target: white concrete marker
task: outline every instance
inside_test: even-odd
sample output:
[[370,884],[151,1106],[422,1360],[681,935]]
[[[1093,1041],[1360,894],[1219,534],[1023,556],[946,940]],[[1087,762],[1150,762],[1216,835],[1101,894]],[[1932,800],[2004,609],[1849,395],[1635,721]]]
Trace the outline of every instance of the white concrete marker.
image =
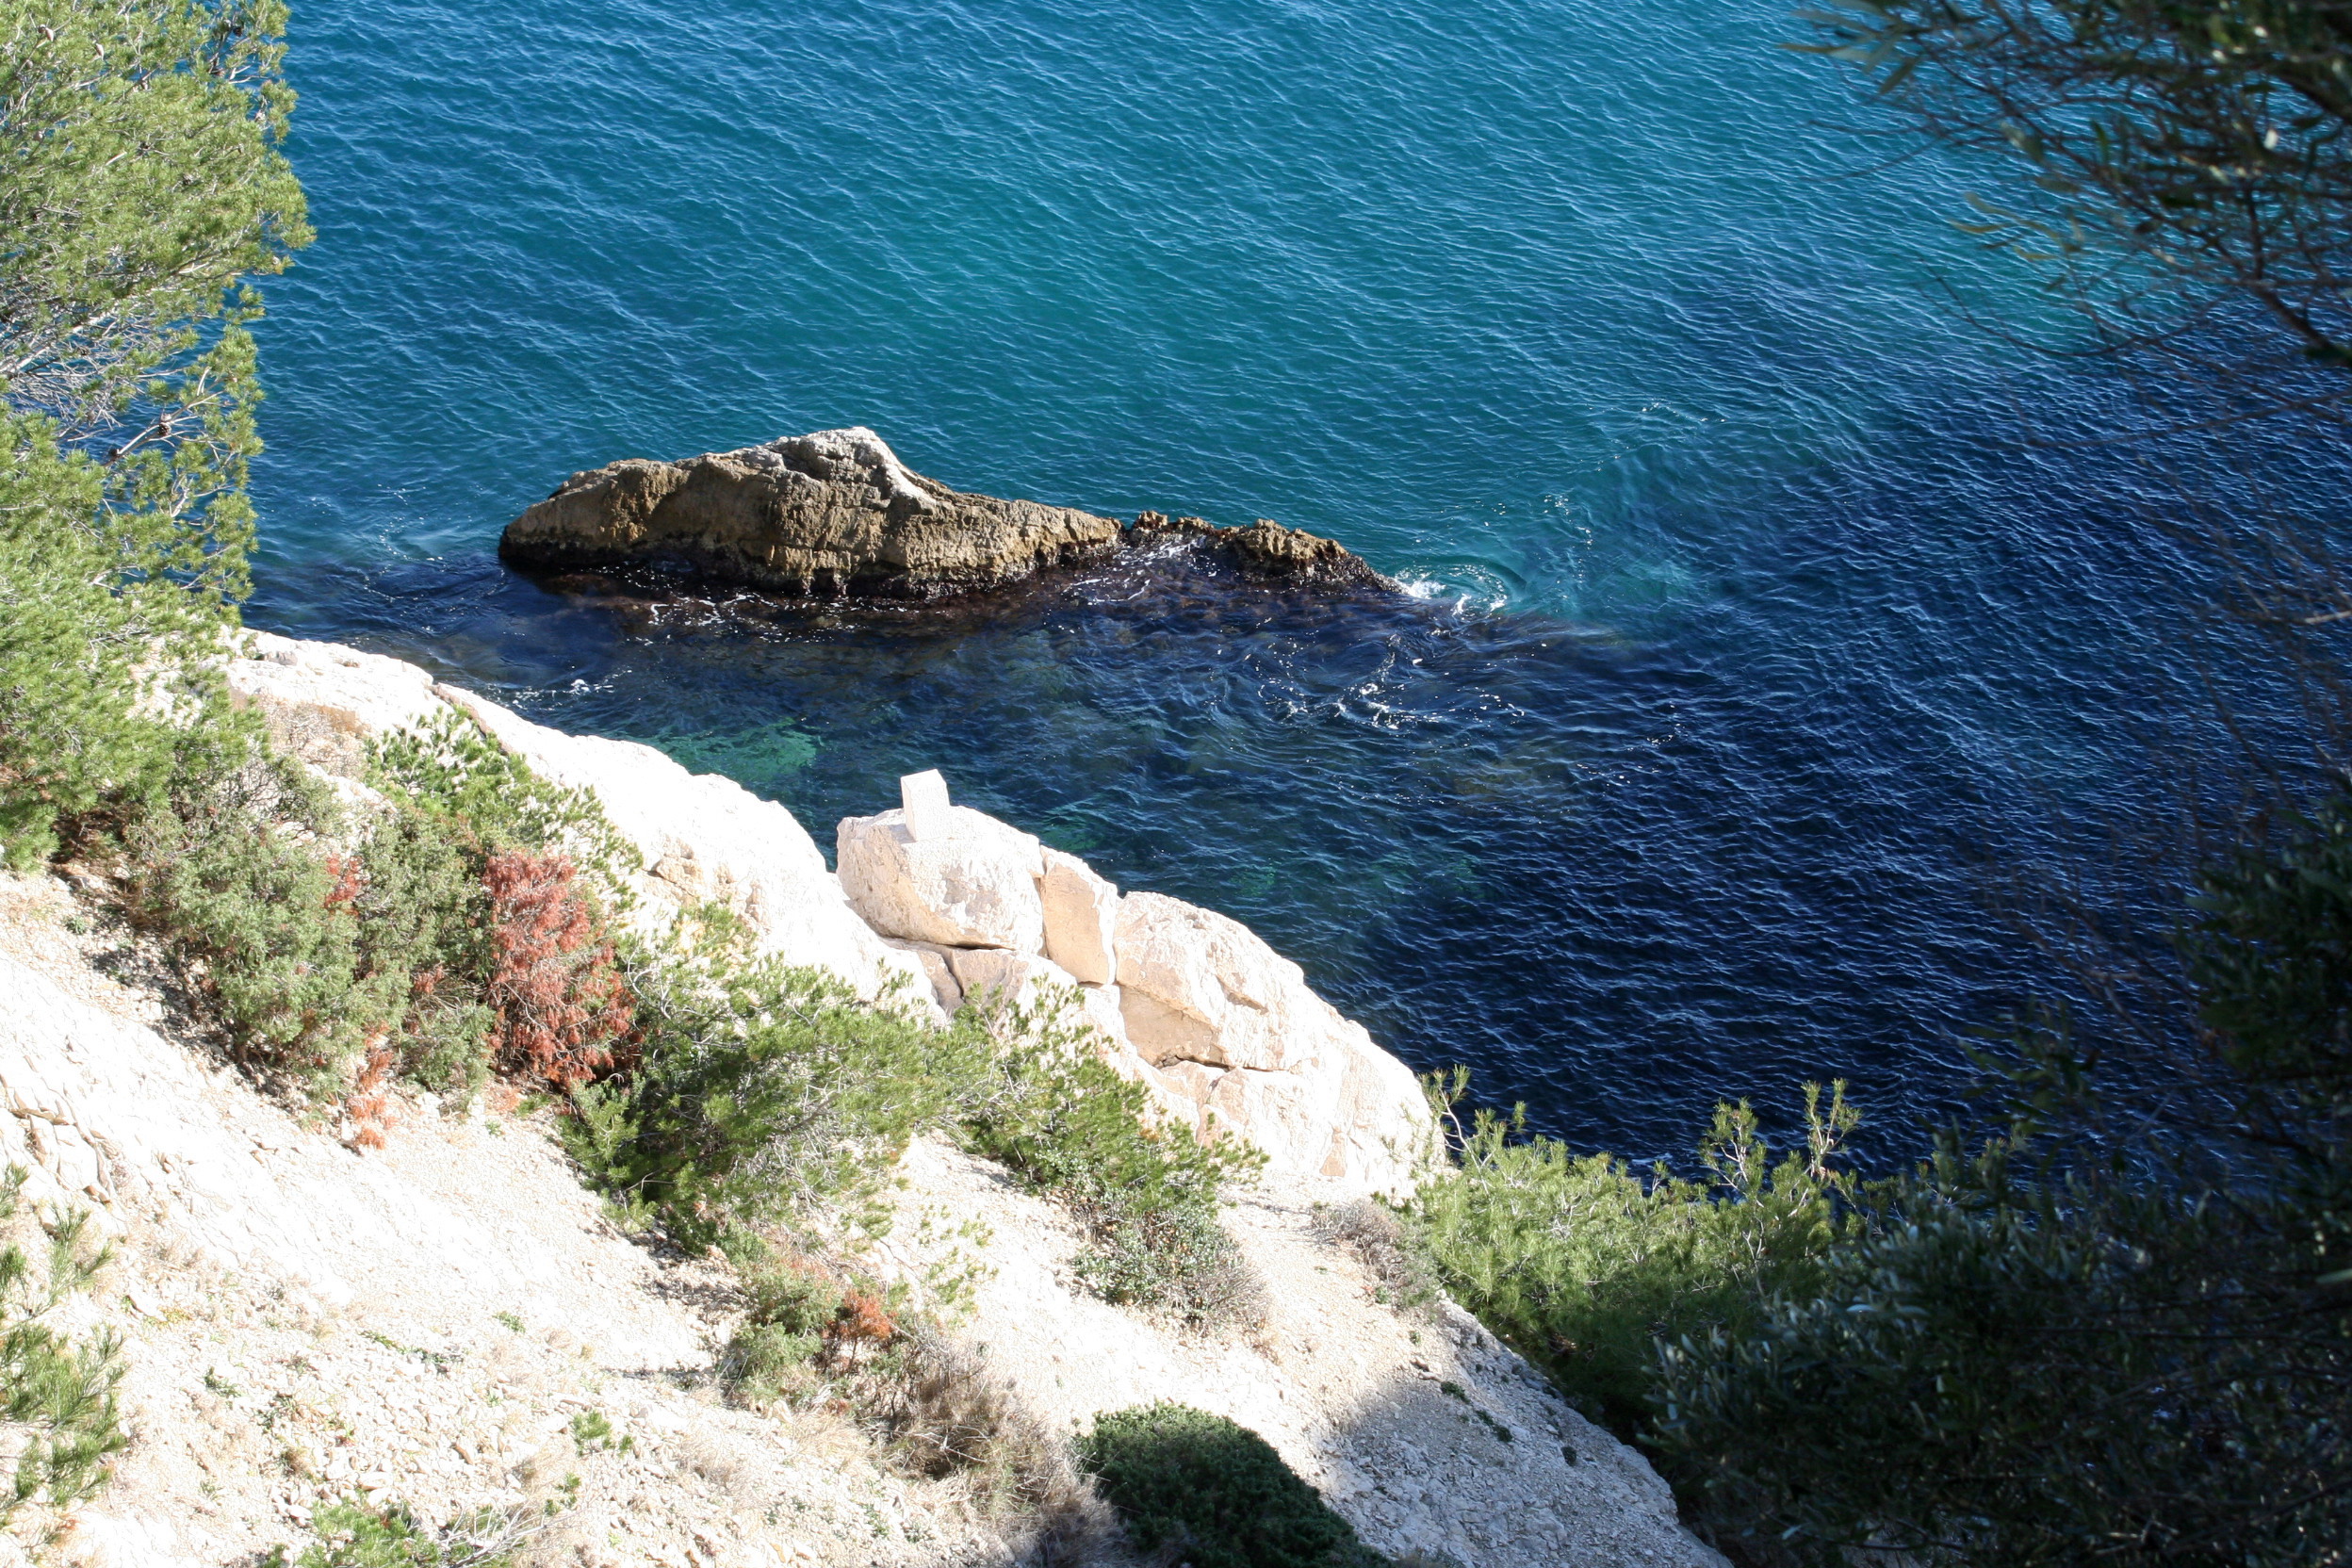
[[905,823],[910,841],[930,841],[953,838],[949,793],[942,775],[936,769],[902,776],[900,781]]

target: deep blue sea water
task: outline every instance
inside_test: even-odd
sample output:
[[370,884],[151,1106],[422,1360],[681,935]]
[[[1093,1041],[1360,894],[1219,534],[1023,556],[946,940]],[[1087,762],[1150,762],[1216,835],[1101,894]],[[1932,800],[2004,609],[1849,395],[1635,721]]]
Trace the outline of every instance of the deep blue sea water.
[[[1483,1101],[1527,1100],[1540,1127],[1640,1155],[1678,1151],[1723,1094],[1788,1106],[1799,1078],[1848,1075],[1895,1153],[1965,1075],[1953,1031],[1987,1021],[2047,980],[2030,948],[1986,913],[1987,886],[2079,843],[2150,786],[2139,728],[2162,718],[2146,680],[2186,564],[2142,525],[2148,495],[2131,454],[2030,447],[2020,434],[2099,418],[2114,392],[2099,372],[2037,363],[1961,321],[1940,286],[2026,312],[2025,284],[1952,228],[1970,173],[1919,162],[1856,179],[1886,150],[1838,126],[1868,120],[1830,68],[1787,51],[1782,0],[1451,0],[1369,7],[1268,0],[851,0],[845,4],[298,0],[289,69],[302,96],[293,148],[320,238],[268,294],[261,581],[249,620],[415,658],[558,726],[645,738],[791,804],[828,845],[834,819],[892,805],[899,773],[940,765],[959,796],[1084,853],[1114,878],[1206,903],[1250,922],[1410,1062],[1471,1064]],[[567,599],[497,564],[498,530],[572,470],[629,455],[678,456],[852,422],[874,426],[913,467],[961,488],[1090,507],[1273,518],[1338,537],[1425,596],[1380,610],[1122,597],[1119,582],[1081,583],[968,617],[800,622]]]

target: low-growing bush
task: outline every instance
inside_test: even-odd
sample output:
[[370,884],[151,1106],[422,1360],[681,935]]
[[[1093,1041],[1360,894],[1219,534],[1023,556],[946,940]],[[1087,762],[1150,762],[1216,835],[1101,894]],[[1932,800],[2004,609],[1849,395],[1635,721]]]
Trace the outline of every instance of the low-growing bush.
[[658,1223],[684,1246],[706,1249],[730,1228],[887,1228],[884,1196],[890,1170],[918,1132],[946,1123],[977,1075],[982,1042],[969,1030],[941,1030],[906,1013],[869,1004],[831,974],[751,955],[747,930],[723,910],[705,910],[664,964],[644,964],[634,975],[637,1063],[619,1079],[578,1088],[567,1132],[572,1151],[590,1179],[638,1221]]
[[1375,1298],[1383,1304],[1410,1313],[1430,1308],[1442,1291],[1434,1268],[1414,1237],[1396,1214],[1371,1199],[1354,1199],[1331,1206],[1316,1205],[1312,1231],[1318,1240],[1346,1249],[1373,1275]]
[[482,876],[489,900],[493,958],[483,990],[495,1017],[494,1042],[500,1068],[566,1089],[612,1066],[616,1045],[628,1038],[634,1021],[634,1004],[616,967],[614,947],[596,908],[577,888],[573,864],[562,855],[533,855],[517,849],[492,853]]
[[747,1298],[745,1315],[718,1361],[729,1396],[749,1408],[846,1406],[882,1438],[904,1467],[929,1478],[960,1477],[972,1504],[983,1514],[1029,1537],[1034,1555],[1052,1559],[1099,1528],[1101,1512],[1060,1435],[1030,1412],[1008,1384],[929,1321],[899,1315],[892,1294],[848,1269],[737,1232],[724,1238]]
[[[209,1004],[241,1057],[296,1076],[318,1101],[345,1100],[367,1142],[391,1076],[465,1099],[478,1092],[494,1067],[563,1089],[608,1067],[631,1030],[632,1011],[596,887],[618,887],[628,860],[589,796],[541,782],[462,720],[446,718],[418,735],[393,735],[376,747],[375,770],[392,803],[355,825],[297,763],[263,758],[210,780],[186,780],[174,798],[147,811],[125,834],[133,916],[166,939],[196,996]],[[564,846],[577,844],[603,869],[583,882]]]
[[926,1324],[916,1324],[905,1336],[887,1392],[872,1408],[903,1462],[919,1474],[936,1478],[961,1476],[978,1512],[1000,1523],[1023,1522],[1029,1560],[1064,1561],[1105,1529],[1104,1509],[1075,1462],[1070,1445],[978,1357]]
[[[110,1331],[71,1340],[40,1320],[70,1296],[88,1287],[111,1254],[85,1247],[86,1214],[60,1216],[50,1237],[45,1268],[37,1275],[32,1260],[13,1242],[0,1249],[0,1426],[16,1456],[11,1484],[0,1495],[0,1524],[26,1502],[38,1500],[64,1510],[93,1496],[108,1479],[110,1459],[129,1445],[119,1417],[117,1388],[125,1372],[121,1342]],[[12,1166],[0,1180],[0,1227],[16,1219],[27,1171]]]
[[1096,1054],[1100,1039],[1084,1021],[1074,995],[1050,993],[1027,1008],[983,999],[965,1014],[993,1043],[984,1074],[964,1110],[962,1132],[967,1147],[1005,1166],[1029,1186],[1062,1202],[1088,1232],[1088,1245],[1076,1263],[1079,1277],[1109,1300],[1144,1304],[1196,1327],[1248,1329],[1264,1320],[1264,1285],[1217,1217],[1220,1197],[1231,1184],[1250,1177],[1263,1163],[1263,1153],[1230,1137],[1202,1142],[1188,1131],[1153,1127],[1144,1087],[1122,1078]]
[[312,1540],[295,1556],[280,1545],[262,1560],[265,1568],[502,1568],[541,1529],[554,1504],[541,1509],[478,1510],[437,1528],[421,1520],[408,1505],[396,1501],[369,1501],[355,1496],[318,1506],[311,1518]]
[[1757,1323],[1666,1346],[1655,1442],[1664,1466],[1720,1544],[1764,1560],[1837,1568],[1872,1554],[1921,1564],[2342,1563],[2352,1534],[2344,1405],[2352,1306],[2317,1276],[2307,1221],[2269,1195],[2195,1195],[2085,1184],[2039,1185],[2003,1169],[2015,1153],[1998,1144],[1974,1160],[1945,1156],[1881,1200],[1870,1230],[1836,1248],[1810,1290],[1772,1300]]
[[[1819,1281],[1825,1253],[1849,1228],[1853,1181],[1832,1162],[1859,1117],[1845,1102],[1840,1082],[1824,1109],[1817,1086],[1806,1086],[1807,1146],[1774,1162],[1747,1103],[1721,1106],[1697,1155],[1707,1180],[1678,1180],[1661,1165],[1645,1178],[1606,1153],[1578,1157],[1554,1139],[1522,1137],[1523,1119],[1481,1112],[1454,1138],[1458,1171],[1420,1187],[1407,1212],[1412,1232],[1458,1299],[1507,1342],[1546,1371],[1574,1403],[1624,1436],[1636,1436],[1651,1412],[1658,1342],[1722,1331],[1738,1336],[1761,1322],[1769,1296],[1807,1291]],[[1449,1114],[1464,1085],[1459,1076],[1431,1090]]]
[[403,971],[378,968],[363,942],[361,899],[367,881],[360,858],[326,852],[319,832],[333,825],[333,806],[290,765],[267,762],[247,767],[214,785],[146,814],[127,836],[132,864],[129,899],[133,916],[164,936],[194,994],[207,1001],[225,1025],[234,1050],[250,1061],[293,1073],[322,1100],[346,1093],[368,1057],[398,1030],[405,1016],[411,977]]
[[489,894],[477,869],[442,823],[411,807],[399,806],[372,825],[359,855],[365,880],[352,906],[362,955],[376,972],[408,976],[407,1006],[400,1028],[386,1042],[398,1076],[437,1092],[468,1101],[480,1090],[489,1072],[489,1039],[497,1017],[483,997],[482,979],[491,969]]
[[1170,1401],[1102,1415],[1079,1445],[1080,1462],[1119,1513],[1133,1542],[1146,1552],[1165,1550],[1196,1568],[1371,1568],[1380,1560],[1263,1438],[1225,1418]]
[[903,1327],[893,1309],[893,1293],[849,1269],[738,1231],[722,1238],[748,1299],[745,1315],[721,1357],[722,1376],[731,1394],[746,1405],[800,1404],[834,1390],[832,1380],[869,1369],[878,1356],[897,1347]]
[[628,879],[642,866],[642,856],[610,824],[592,791],[562,786],[539,776],[463,714],[444,711],[418,727],[384,735],[369,745],[369,781],[439,823],[443,837],[468,849],[478,876],[492,853],[504,849],[566,857],[583,874],[589,894],[608,912],[622,913],[632,904]]

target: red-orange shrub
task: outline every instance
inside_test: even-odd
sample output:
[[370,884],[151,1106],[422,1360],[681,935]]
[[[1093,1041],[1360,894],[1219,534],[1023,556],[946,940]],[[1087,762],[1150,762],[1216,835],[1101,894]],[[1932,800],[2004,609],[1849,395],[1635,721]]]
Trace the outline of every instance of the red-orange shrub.
[[324,858],[324,869],[333,883],[322,903],[329,909],[350,911],[368,888],[368,880],[365,865],[359,857],[331,853]]
[[344,1104],[354,1129],[347,1141],[351,1148],[364,1150],[382,1149],[386,1145],[392,1107],[388,1081],[398,1056],[387,1045],[373,1044]]
[[493,1042],[499,1067],[541,1078],[558,1088],[567,1088],[612,1066],[615,1048],[633,1026],[633,1003],[616,967],[613,948],[596,913],[577,885],[575,867],[566,857],[509,850],[492,855],[482,875],[492,905],[493,970],[485,993],[497,1015]]
[[888,1345],[898,1334],[898,1327],[879,1297],[853,1288],[843,1294],[833,1320],[820,1331],[835,1356],[855,1362],[864,1350]]

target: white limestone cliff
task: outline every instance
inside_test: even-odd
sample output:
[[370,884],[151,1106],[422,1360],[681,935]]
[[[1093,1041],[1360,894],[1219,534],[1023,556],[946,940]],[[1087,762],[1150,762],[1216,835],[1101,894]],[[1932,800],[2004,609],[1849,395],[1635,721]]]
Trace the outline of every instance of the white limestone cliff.
[[[145,940],[52,878],[0,876],[0,1162],[28,1170],[20,1242],[66,1204],[86,1205],[117,1250],[110,1273],[50,1321],[64,1331],[122,1334],[131,1444],[102,1497],[56,1522],[57,1560],[87,1568],[193,1568],[300,1552],[311,1509],[350,1494],[398,1500],[432,1523],[500,1512],[542,1529],[523,1561],[593,1568],[923,1568],[1015,1562],[1027,1554],[949,1479],[911,1478],[830,1407],[760,1416],[727,1406],[713,1363],[742,1310],[724,1270],[627,1238],[607,1221],[551,1136],[552,1125],[400,1097],[386,1148],[363,1154],[253,1088],[173,1008]],[[1164,1116],[1249,1137],[1269,1152],[1267,1175],[1220,1217],[1268,1288],[1268,1318],[1247,1341],[1214,1341],[1093,1297],[1073,1276],[1082,1237],[1068,1215],[980,1159],[920,1140],[901,1164],[900,1221],[874,1261],[915,1290],[945,1269],[973,1282],[956,1336],[1047,1429],[1079,1431],[1095,1414],[1165,1397],[1225,1414],[1261,1433],[1382,1554],[1477,1568],[1544,1568],[1565,1561],[1723,1568],[1677,1525],[1670,1494],[1640,1456],[1570,1410],[1526,1364],[1450,1304],[1431,1318],[1398,1310],[1316,1219],[1323,1207],[1410,1174],[1404,1141],[1427,1124],[1410,1072],[1308,988],[1301,972],[1236,923],[1154,893],[1127,892],[1007,825],[949,805],[942,780],[910,779],[892,829],[848,833],[902,875],[899,925],[941,919],[1002,943],[939,942],[874,930],[830,872],[790,812],[637,745],[557,733],[400,662],[333,646],[256,635],[227,678],[280,740],[367,806],[366,742],[459,710],[547,777],[590,789],[644,858],[643,919],[716,897],[741,911],[772,951],[927,1009],[989,990],[1023,999],[1074,985],[1089,1016]],[[585,1413],[609,1419],[629,1444],[578,1441]],[[18,1536],[0,1530],[0,1568],[26,1568]]]
[[[832,1405],[759,1414],[728,1406],[713,1362],[743,1311],[724,1268],[618,1233],[556,1145],[550,1112],[529,1119],[404,1101],[384,1149],[359,1152],[250,1086],[139,975],[152,949],[56,879],[0,875],[0,1161],[30,1172],[13,1239],[41,1255],[40,1225],[64,1204],[86,1205],[116,1253],[106,1274],[44,1320],[59,1332],[121,1334],[128,1371],[121,1392],[131,1442],[104,1494],[63,1517],[33,1511],[0,1534],[0,1568],[52,1562],[80,1568],[201,1568],[301,1556],[312,1510],[351,1495],[400,1503],[433,1527],[490,1510],[537,1529],[517,1561],[542,1568],[1004,1568],[1037,1560],[956,1479],[910,1476]],[[1336,1183],[1269,1178],[1221,1217],[1267,1286],[1268,1318],[1248,1340],[1208,1338],[1095,1298],[1071,1277],[1082,1237],[1065,1212],[985,1162],[924,1140],[903,1162],[899,1222],[873,1263],[914,1284],[937,1263],[973,1281],[956,1336],[1045,1429],[1076,1432],[1100,1413],[1168,1398],[1226,1415],[1261,1434],[1383,1555],[1470,1568],[1550,1568],[1562,1563],[1724,1568],[1677,1525],[1669,1491],[1640,1456],[1570,1410],[1527,1365],[1456,1308],[1427,1316],[1388,1305],[1356,1255],[1319,1233],[1315,1202],[1345,1192]],[[1136,1559],[1105,1544],[1072,1568],[1136,1568]],[[1045,958],[972,948],[970,963],[1046,965]],[[591,1413],[615,1429],[610,1441],[580,1442],[575,1422]]]

